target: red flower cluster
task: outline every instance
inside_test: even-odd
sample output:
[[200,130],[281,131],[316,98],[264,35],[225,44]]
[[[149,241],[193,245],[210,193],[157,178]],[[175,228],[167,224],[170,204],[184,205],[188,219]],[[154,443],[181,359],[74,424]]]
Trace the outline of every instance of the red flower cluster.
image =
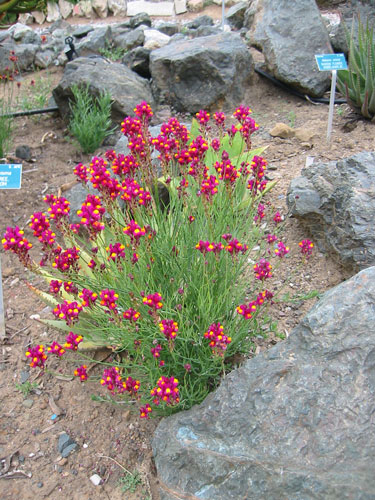
[[69,248],[57,254],[51,266],[63,272],[68,272],[71,268],[77,271],[78,269],[79,252],[79,248],[73,247],[74,248]]
[[62,197],[57,197],[53,195],[48,195],[44,197],[44,202],[48,204],[49,206],[48,210],[50,218],[54,220],[58,226],[61,222],[61,221],[65,219],[67,220],[69,216],[70,210],[70,202],[66,199]]
[[119,295],[113,290],[105,289],[100,292],[100,294],[101,302],[99,303],[103,306],[108,308],[108,309],[117,313],[116,304],[117,299],[118,301]]
[[132,308],[130,308],[123,312],[123,318],[135,323],[139,318],[141,314]]
[[98,295],[94,292],[89,289],[84,288],[79,295],[80,300],[81,299],[83,308],[84,307],[92,307],[97,299]]
[[299,241],[299,246],[301,249],[301,253],[307,258],[309,258],[312,254],[314,246],[313,242],[307,239],[300,242]]
[[83,381],[87,380],[88,377],[87,372],[87,366],[85,365],[81,365],[81,366],[77,368],[74,372],[74,375],[80,378],[81,381]]
[[45,353],[44,346],[42,345],[38,345],[32,348],[31,348],[25,353],[27,357],[31,359],[30,367],[39,367],[43,369],[47,356]]
[[95,238],[98,233],[104,230],[104,224],[101,220],[105,212],[105,209],[101,202],[100,197],[90,194],[88,194],[86,199],[84,203],[82,204],[81,209],[77,211],[77,215],[81,218],[80,223],[82,225],[87,226],[88,229],[92,238]]
[[232,340],[231,337],[228,337],[223,333],[224,329],[222,325],[218,322],[219,323],[214,323],[209,326],[208,330],[204,333],[204,337],[210,341],[209,345],[214,355],[223,356],[225,351]]
[[264,259],[260,259],[260,261],[254,265],[254,268],[255,278],[260,280],[264,280],[268,278],[272,277],[272,267],[270,263]]
[[48,347],[48,352],[54,354],[55,354],[59,357],[60,357],[65,353],[65,349],[59,344],[55,341],[53,341],[51,345],[51,346]]
[[76,301],[72,302],[65,300],[62,304],[58,304],[52,311],[55,317],[61,320],[65,320],[67,325],[73,324],[78,321],[79,314],[82,310],[82,307]]
[[129,235],[132,242],[138,243],[140,238],[146,234],[146,231],[144,227],[142,228],[133,220],[131,220],[127,226],[123,229],[123,233]]
[[178,323],[171,319],[167,320],[162,320],[159,324],[160,331],[161,331],[168,340],[174,340],[176,337],[178,330]]
[[4,250],[9,250],[16,254],[20,260],[22,264],[28,267],[31,265],[31,260],[28,254],[29,250],[32,248],[32,244],[24,237],[24,231],[17,226],[15,228],[7,227],[2,243]]
[[108,259],[109,260],[115,261],[125,257],[125,247],[123,244],[119,243],[114,243],[116,244],[109,244],[109,245],[106,249],[106,250],[109,254]]
[[66,342],[64,345],[65,349],[70,350],[76,351],[78,348],[79,343],[83,340],[82,336],[76,334],[72,332],[68,332],[70,333],[66,336]]
[[153,293],[155,294],[150,294],[143,298],[143,303],[149,306],[150,308],[149,314],[152,310],[157,310],[163,308],[162,297],[159,293]]
[[150,393],[154,397],[153,401],[155,405],[159,405],[161,401],[168,405],[179,403],[178,379],[174,378],[173,376],[169,378],[161,375],[157,382],[157,386],[152,389]]
[[276,249],[275,250],[275,255],[279,257],[279,258],[283,258],[288,252],[289,254],[289,247],[286,247],[282,241],[281,240],[278,244]]
[[201,240],[196,244],[195,248],[199,251],[204,255],[207,253],[211,252],[217,255],[218,254],[224,249],[224,245],[221,242],[217,243],[207,241],[203,241]]

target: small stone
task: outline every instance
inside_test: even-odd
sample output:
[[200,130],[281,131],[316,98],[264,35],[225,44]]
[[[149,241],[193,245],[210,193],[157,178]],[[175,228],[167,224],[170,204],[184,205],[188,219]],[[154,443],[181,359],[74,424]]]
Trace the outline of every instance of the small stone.
[[15,153],[16,157],[22,159],[26,161],[29,161],[31,158],[31,151],[29,146],[25,145],[21,145],[21,146],[16,147]]
[[22,404],[23,406],[30,409],[33,406],[34,402],[32,399],[27,399],[22,402]]
[[26,458],[22,455],[19,455],[18,459],[20,463],[24,463],[25,459]]
[[[68,455],[65,454],[64,456],[63,451],[67,448],[73,446],[71,445],[76,445],[75,441],[66,433],[65,432],[61,434],[60,433],[58,444],[58,450],[60,454],[64,457]],[[70,448],[70,452],[74,448]]]
[[270,132],[271,137],[279,137],[285,139],[291,137],[293,137],[295,133],[294,129],[283,123],[279,122],[274,126]]
[[38,488],[42,488],[43,486],[43,482],[38,482],[37,485]]
[[100,476],[97,474],[95,474],[90,477],[90,481],[96,486],[100,485],[102,480]]
[[62,457],[64,458],[66,457],[77,448],[77,443],[73,443],[65,447],[61,453]]
[[20,376],[20,380],[21,384],[23,384],[28,380],[30,375],[29,371],[25,370],[22,370]]
[[78,475],[78,471],[75,469],[74,469],[70,472],[74,475]]

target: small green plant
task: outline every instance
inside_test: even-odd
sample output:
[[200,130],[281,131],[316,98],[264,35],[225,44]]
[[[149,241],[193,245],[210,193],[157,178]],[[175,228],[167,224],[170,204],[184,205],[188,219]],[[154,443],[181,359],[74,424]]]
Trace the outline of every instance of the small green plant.
[[14,120],[11,115],[15,81],[19,73],[17,63],[18,59],[13,50],[9,54],[9,65],[0,76],[0,83],[2,87],[1,91],[2,93],[2,98],[0,98],[0,158],[4,158],[9,151],[11,143],[12,134],[14,130]]
[[50,76],[48,73],[45,77],[41,76],[38,72],[35,76],[30,82],[30,85],[28,89],[23,89],[25,90],[22,94],[22,98],[18,100],[17,104],[17,108],[26,111],[36,109],[41,109],[47,107],[48,101],[52,94],[52,84]]
[[369,27],[368,21],[364,27],[358,15],[358,38],[356,42],[354,35],[355,24],[353,19],[351,34],[346,27],[346,33],[349,49],[348,70],[342,70],[337,72],[337,86],[341,93],[346,96],[347,102],[352,109],[360,113],[367,119],[374,120],[375,114],[375,55],[374,32],[374,27]]
[[106,45],[106,47],[102,49],[99,49],[100,54],[112,61],[117,61],[121,59],[127,52],[127,50],[123,48],[110,45]]
[[128,471],[124,473],[123,477],[121,477],[119,481],[121,488],[122,492],[128,492],[133,493],[137,490],[138,486],[142,485],[142,480],[140,475],[138,471],[136,471],[132,473]]
[[78,142],[81,148],[84,153],[92,153],[101,146],[105,138],[112,133],[114,129],[111,129],[111,110],[112,100],[111,95],[107,92],[102,93],[96,98],[90,94],[88,84],[83,86],[73,85],[72,90],[74,101],[70,105],[72,116],[69,126],[69,130]]
[[16,384],[16,389],[23,394],[24,398],[25,398],[32,392],[39,388],[38,383],[36,382],[31,382],[27,381],[23,383]]
[[296,119],[296,115],[294,111],[292,109],[288,114],[288,118],[290,127],[293,128],[295,127]]

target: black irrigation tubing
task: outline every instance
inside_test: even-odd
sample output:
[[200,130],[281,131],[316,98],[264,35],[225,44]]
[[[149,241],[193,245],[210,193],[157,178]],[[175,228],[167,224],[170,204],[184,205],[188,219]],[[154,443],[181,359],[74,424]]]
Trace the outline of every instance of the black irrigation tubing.
[[[301,93],[296,90],[289,87],[269,74],[262,70],[258,67],[255,67],[255,71],[262,76],[266,78],[279,87],[286,91],[303,99],[308,100],[314,103],[318,103],[329,104],[330,100],[327,98],[313,98]],[[346,99],[335,99],[335,104],[343,104],[347,102]]]
[[2,115],[0,115],[0,118],[10,118],[23,116],[27,116],[46,113],[50,113],[54,112],[59,111],[59,108],[56,106],[53,107],[24,111],[15,112]]

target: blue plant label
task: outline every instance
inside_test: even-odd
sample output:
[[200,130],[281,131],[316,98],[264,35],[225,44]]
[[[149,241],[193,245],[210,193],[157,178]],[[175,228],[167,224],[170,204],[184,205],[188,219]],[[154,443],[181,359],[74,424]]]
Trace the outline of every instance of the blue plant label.
[[347,63],[345,57],[344,53],[338,53],[336,54],[323,54],[315,55],[316,61],[320,72],[321,71],[344,70],[348,69]]
[[21,189],[22,164],[0,164],[0,189]]

